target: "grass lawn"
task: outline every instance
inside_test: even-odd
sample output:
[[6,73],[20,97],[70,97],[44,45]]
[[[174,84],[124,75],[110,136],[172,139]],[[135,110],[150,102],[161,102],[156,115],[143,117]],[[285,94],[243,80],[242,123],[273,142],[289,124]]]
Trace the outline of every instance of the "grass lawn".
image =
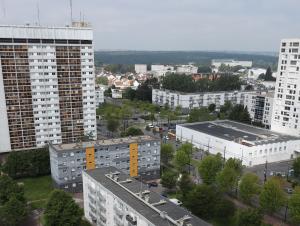
[[27,201],[31,202],[31,205],[33,209],[42,208],[44,207],[46,203],[46,199],[48,198],[50,194],[53,189],[51,176],[41,176],[43,177],[30,178],[20,179],[16,181],[19,183],[23,183],[24,185],[25,196],[27,200]]

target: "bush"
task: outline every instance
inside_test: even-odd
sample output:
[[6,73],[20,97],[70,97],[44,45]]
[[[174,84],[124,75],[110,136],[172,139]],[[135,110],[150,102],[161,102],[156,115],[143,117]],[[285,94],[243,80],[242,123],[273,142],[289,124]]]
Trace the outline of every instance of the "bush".
[[3,171],[13,178],[34,177],[45,175],[49,175],[51,171],[50,170],[50,160],[48,148],[43,148],[39,149],[29,150],[24,151],[12,152],[8,155],[7,159],[3,166]]

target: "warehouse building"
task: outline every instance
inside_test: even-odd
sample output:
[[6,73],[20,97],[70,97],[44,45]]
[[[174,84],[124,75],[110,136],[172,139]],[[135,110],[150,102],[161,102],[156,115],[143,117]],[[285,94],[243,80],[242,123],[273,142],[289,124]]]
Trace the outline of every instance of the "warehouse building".
[[49,145],[51,170],[52,178],[56,187],[64,189],[68,191],[75,192],[82,191],[82,171],[98,168],[113,166],[124,171],[126,173],[133,177],[140,176],[141,179],[146,181],[156,179],[160,177],[160,140],[157,139],[150,136],[139,136],[137,137],[130,137],[114,139],[83,142],[69,144]]
[[220,153],[227,159],[231,157],[241,159],[244,166],[252,166],[265,163],[266,162],[274,162],[292,159],[299,156],[300,152],[300,138],[275,132],[245,124],[240,123],[227,120],[219,120],[221,121],[202,122],[179,125],[176,126],[176,137],[178,140],[190,142],[195,146],[212,154]]
[[209,226],[210,224],[193,215],[185,209],[176,205],[152,190],[142,183],[113,167],[84,171],[83,173],[83,186],[84,210],[86,219],[95,225],[106,225],[151,226]]

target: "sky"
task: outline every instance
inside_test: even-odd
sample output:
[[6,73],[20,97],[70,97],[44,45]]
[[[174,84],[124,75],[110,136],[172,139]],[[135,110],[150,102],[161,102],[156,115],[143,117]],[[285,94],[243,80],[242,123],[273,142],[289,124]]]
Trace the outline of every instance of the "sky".
[[[241,51],[278,52],[280,39],[300,37],[300,0],[73,0],[73,19],[79,20],[81,14],[85,20],[90,22],[94,30],[94,41],[96,50],[166,50]],[[63,26],[70,23],[70,0],[0,0],[0,24],[22,24],[29,23],[33,24],[38,22],[38,7],[40,25]]]

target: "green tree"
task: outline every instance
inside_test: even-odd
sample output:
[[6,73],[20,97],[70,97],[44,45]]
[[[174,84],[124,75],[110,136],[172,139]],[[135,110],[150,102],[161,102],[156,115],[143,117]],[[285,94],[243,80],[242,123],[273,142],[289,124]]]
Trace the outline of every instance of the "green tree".
[[234,170],[238,176],[241,176],[242,174],[243,169],[242,162],[240,159],[234,158],[229,158],[226,162],[224,167],[226,167],[224,168],[228,167]]
[[23,187],[18,185],[13,179],[6,175],[1,175],[0,178],[0,206],[5,204],[7,202],[13,197],[15,197],[19,200],[24,201],[24,191]]
[[234,169],[229,167],[226,167],[218,173],[216,177],[216,181],[218,186],[221,191],[227,192],[231,192],[236,187],[238,179],[238,175]]
[[16,226],[20,224],[26,217],[28,212],[27,209],[26,203],[23,199],[23,201],[21,201],[15,197],[17,196],[12,196],[4,205],[0,207],[0,224],[4,226]]
[[174,147],[170,144],[166,143],[168,144],[162,144],[161,147],[161,160],[162,164],[166,166],[169,165],[170,161],[173,159],[175,150],[174,151]]
[[224,198],[221,198],[221,199],[217,201],[215,208],[215,214],[214,214],[217,219],[222,222],[228,222],[229,218],[233,217],[236,209],[234,203]]
[[216,119],[216,117],[212,115],[210,115],[210,113],[208,109],[204,107],[200,108],[195,108],[191,110],[187,121],[190,123],[195,122],[209,121],[212,120]]
[[45,226],[76,226],[81,224],[82,220],[83,212],[81,208],[77,205],[70,195],[65,192],[61,190],[54,190],[51,194],[47,203],[44,215],[45,222]]
[[240,210],[237,212],[236,223],[237,226],[257,226],[261,225],[262,221],[262,217],[263,217],[259,210],[251,209],[247,209],[243,210]]
[[172,189],[176,187],[176,186],[178,175],[176,172],[170,170],[166,170],[168,171],[163,172],[163,174],[161,178],[161,182],[162,186],[166,188],[171,190]]
[[129,88],[126,88],[123,94],[123,98],[129,99],[130,100],[134,100],[136,97],[136,90],[131,89],[133,88],[127,87]]
[[296,187],[293,194],[292,195],[289,200],[288,206],[289,208],[289,212],[293,223],[299,225],[300,223],[300,187]]
[[217,201],[220,197],[215,188],[206,184],[201,184],[203,185],[198,185],[186,195],[186,198],[185,198],[183,203],[188,209],[192,211],[192,213],[201,218],[207,219],[211,219],[214,216],[215,212],[215,208]]
[[208,107],[209,112],[214,112],[216,108],[216,105],[212,103],[212,105],[211,103]]
[[175,164],[177,168],[179,171],[180,172],[184,172],[186,171],[186,167],[189,166],[190,160],[190,159],[187,153],[183,150],[179,150],[176,152],[175,159]]
[[293,162],[294,176],[296,177],[300,177],[300,157],[297,157]]
[[218,154],[214,156],[213,155],[209,155],[203,158],[198,167],[199,172],[204,183],[209,184],[210,184],[214,183],[216,179],[216,175],[217,175],[220,170],[221,172],[222,166],[222,158],[220,154]]
[[97,84],[108,85],[108,78],[105,76],[100,76],[102,77],[98,77],[97,76],[96,81]]
[[239,185],[239,195],[242,200],[247,203],[250,203],[251,199],[254,195],[258,194],[260,190],[259,182],[259,178],[256,174],[252,173],[246,173],[246,174],[242,176],[241,181]]
[[251,122],[250,114],[249,113],[247,107],[245,107],[242,105],[235,105],[229,115],[229,119],[232,120],[244,123],[246,123],[250,124]]
[[268,213],[273,213],[279,210],[286,202],[286,197],[281,187],[280,182],[277,178],[272,178],[267,181],[264,185],[259,197],[260,203],[261,208],[265,211],[270,212]]
[[144,135],[143,131],[139,128],[133,127],[128,127],[130,128],[126,129],[125,133],[122,133],[121,135],[122,137],[135,136],[139,136]]
[[182,194],[183,198],[185,198],[189,191],[191,191],[195,185],[190,175],[186,173],[183,173],[181,176],[180,181],[179,179],[178,185]]
[[117,131],[117,130],[120,125],[119,120],[112,118],[108,120],[107,121],[107,129],[111,132],[113,133]]

